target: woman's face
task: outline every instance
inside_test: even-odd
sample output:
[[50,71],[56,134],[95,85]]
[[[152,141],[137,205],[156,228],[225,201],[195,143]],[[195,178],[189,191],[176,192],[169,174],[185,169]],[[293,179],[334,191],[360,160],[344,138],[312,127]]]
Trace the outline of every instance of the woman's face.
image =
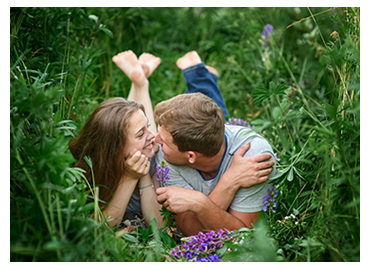
[[143,111],[139,109],[133,113],[131,117],[128,122],[126,140],[124,149],[125,157],[127,157],[132,154],[135,149],[139,151],[147,157],[152,158],[158,149],[158,144],[154,141],[155,135],[149,128],[148,120],[145,115]]

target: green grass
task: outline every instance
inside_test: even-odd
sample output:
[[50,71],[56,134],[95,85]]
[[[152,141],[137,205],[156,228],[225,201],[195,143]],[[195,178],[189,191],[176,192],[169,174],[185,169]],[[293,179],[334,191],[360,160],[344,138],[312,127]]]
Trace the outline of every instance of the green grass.
[[[249,121],[271,144],[280,159],[276,183],[280,183],[276,212],[267,212],[257,228],[239,233],[244,240],[237,252],[224,253],[224,260],[293,261],[360,261],[360,20],[360,8],[76,8],[10,8],[10,242],[10,261],[175,261],[169,252],[173,243],[159,231],[154,230],[116,237],[106,224],[97,222],[89,215],[94,205],[85,193],[86,182],[81,171],[71,167],[74,160],[68,149],[68,141],[77,134],[95,107],[106,98],[117,96],[127,97],[131,83],[110,59],[117,53],[130,49],[137,53],[148,52],[161,57],[162,63],[150,79],[150,93],[153,105],[185,91],[186,85],[181,73],[175,64],[176,60],[190,50],[197,50],[204,62],[216,68],[220,74],[219,85],[231,116]],[[266,23],[274,26],[270,42],[263,44],[262,31]],[[258,256],[260,250],[267,250],[265,256]],[[293,213],[296,219],[284,219]]]

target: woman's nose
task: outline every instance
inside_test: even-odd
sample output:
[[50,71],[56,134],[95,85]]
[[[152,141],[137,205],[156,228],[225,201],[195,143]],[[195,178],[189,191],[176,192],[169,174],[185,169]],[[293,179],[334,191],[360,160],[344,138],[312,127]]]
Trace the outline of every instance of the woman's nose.
[[151,131],[149,129],[149,133],[147,139],[148,140],[153,140],[151,139],[155,138],[155,134]]

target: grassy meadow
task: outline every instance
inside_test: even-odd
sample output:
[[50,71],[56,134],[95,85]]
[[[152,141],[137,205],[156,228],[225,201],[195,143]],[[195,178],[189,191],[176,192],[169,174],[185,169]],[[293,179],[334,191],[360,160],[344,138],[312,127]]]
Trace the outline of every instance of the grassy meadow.
[[[255,227],[234,232],[236,236],[212,252],[224,261],[345,262],[360,262],[360,8],[297,8],[287,7],[265,8],[92,8],[46,8],[10,8],[10,261],[126,262],[147,261],[155,262],[188,261],[185,257],[175,258],[170,249],[182,244],[161,230],[151,228],[122,234],[108,228],[107,224],[98,222],[99,210],[92,194],[85,193],[86,182],[82,171],[72,167],[74,159],[68,148],[68,141],[76,136],[94,109],[105,99],[118,96],[127,97],[131,83],[111,60],[114,55],[125,50],[132,50],[138,55],[147,51],[161,58],[162,62],[150,79],[150,94],[154,105],[185,91],[186,86],[180,70],[175,65],[177,59],[189,51],[196,50],[205,63],[216,68],[219,74],[219,84],[231,117],[245,120],[270,142],[279,161],[277,167],[279,172],[275,181],[275,205],[269,204]],[[271,31],[263,31],[268,24]]]

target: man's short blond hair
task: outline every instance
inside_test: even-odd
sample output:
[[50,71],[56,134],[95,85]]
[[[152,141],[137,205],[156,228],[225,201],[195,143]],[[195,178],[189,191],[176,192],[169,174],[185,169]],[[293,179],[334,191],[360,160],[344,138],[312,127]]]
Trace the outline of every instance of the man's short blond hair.
[[173,142],[181,152],[191,151],[195,151],[209,157],[215,156],[220,149],[224,141],[225,131],[225,123],[223,110],[211,99],[205,95],[200,93],[183,94],[157,104],[154,111],[154,116],[159,125],[172,135]]

